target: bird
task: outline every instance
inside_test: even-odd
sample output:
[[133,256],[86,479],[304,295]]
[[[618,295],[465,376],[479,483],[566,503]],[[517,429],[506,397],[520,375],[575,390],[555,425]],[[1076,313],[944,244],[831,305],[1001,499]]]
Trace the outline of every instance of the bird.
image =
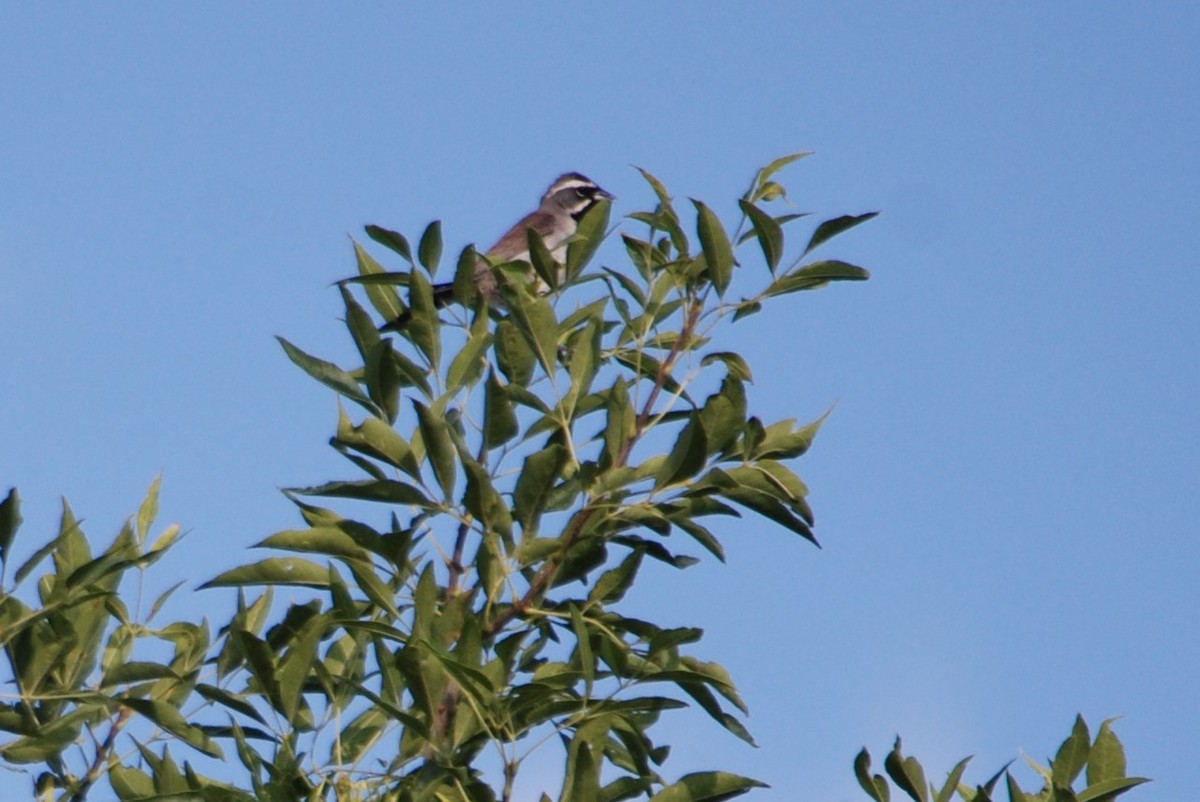
[[[540,236],[546,247],[556,261],[563,262],[568,244],[584,214],[601,201],[614,199],[613,195],[579,172],[569,172],[561,175],[552,182],[542,196],[537,209],[522,218],[502,235],[485,253],[487,260],[479,259],[474,270],[474,280],[477,290],[493,309],[505,307],[496,276],[490,265],[516,261],[530,261],[528,231],[533,230]],[[434,285],[434,300],[439,307],[463,300],[455,297],[453,283]],[[527,277],[541,295],[550,290],[530,266]]]

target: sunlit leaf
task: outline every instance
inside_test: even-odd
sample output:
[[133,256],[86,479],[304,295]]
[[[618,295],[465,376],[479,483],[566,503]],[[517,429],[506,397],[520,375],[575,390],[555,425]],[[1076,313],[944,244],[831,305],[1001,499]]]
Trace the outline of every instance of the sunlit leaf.
[[[405,307],[394,287],[383,284],[365,283],[364,286],[368,299],[385,321],[389,322],[401,318],[405,311]],[[353,242],[356,259],[360,276],[364,277],[387,273],[386,269],[381,265],[364,249],[357,242]],[[406,257],[410,262],[412,257]]]
[[765,788],[770,786],[760,781],[727,772],[710,771],[688,774],[651,797],[649,802],[718,802],[738,796],[756,788]]
[[1052,780],[1057,785],[1069,787],[1082,771],[1086,764],[1090,746],[1090,736],[1087,726],[1082,717],[1077,715],[1071,734],[1061,745],[1051,764]]
[[241,566],[222,573],[199,586],[202,589],[216,587],[270,585],[291,585],[321,588],[328,586],[328,573],[326,568],[310,561],[297,558],[269,558],[258,562]]

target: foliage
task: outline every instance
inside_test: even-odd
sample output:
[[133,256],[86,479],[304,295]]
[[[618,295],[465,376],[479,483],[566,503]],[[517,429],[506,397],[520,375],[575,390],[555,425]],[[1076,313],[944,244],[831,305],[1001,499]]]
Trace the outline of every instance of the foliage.
[[[787,195],[775,176],[804,154],[793,154],[761,168],[737,204],[741,219],[731,231],[707,204],[692,201],[690,225],[657,178],[644,171],[654,208],[632,214],[620,236],[629,268],[590,267],[608,231],[608,203],[589,211],[567,251],[563,275],[542,243],[531,237],[532,267],[556,292],[544,297],[530,291],[525,263],[493,265],[504,292],[505,307],[436,308],[433,289],[444,252],[440,222],[428,225],[414,249],[400,233],[369,225],[366,233],[404,263],[390,272],[360,242],[353,245],[359,274],[338,284],[357,364],[343,368],[280,338],[287,357],[343,401],[330,445],[354,466],[355,476],[286,491],[304,522],[256,544],[280,553],[224,572],[203,586],[237,588],[237,610],[213,637],[205,621],[153,624],[172,588],[145,608],[120,587],[125,577],[145,571],[178,539],[178,526],[150,538],[157,507],[157,481],[139,512],[97,557],[65,503],[59,535],[19,566],[0,598],[0,631],[13,691],[0,708],[0,729],[15,737],[0,746],[6,764],[41,767],[35,782],[44,798],[82,799],[104,778],[118,799],[510,800],[520,771],[535,751],[557,748],[563,766],[562,800],[685,802],[728,799],[763,783],[715,770],[672,779],[660,773],[671,749],[650,734],[663,713],[693,704],[734,736],[750,743],[743,702],[726,670],[692,651],[703,631],[624,615],[622,601],[648,559],[681,569],[697,562],[670,538],[724,559],[716,520],[753,514],[816,544],[806,487],[788,463],[806,452],[823,420],[764,422],[749,412],[750,368],[743,355],[713,345],[717,334],[782,296],[839,281],[866,279],[866,270],[841,261],[809,259],[813,249],[875,215],[841,216],[817,225],[787,266],[784,228],[804,215],[768,211]],[[20,515],[15,490],[0,507],[0,558],[7,570]],[[469,246],[458,256],[453,278],[458,298],[469,298],[477,254]],[[17,590],[47,556],[53,567],[37,580],[37,604],[20,600]],[[329,498],[380,520],[358,520],[318,504]],[[874,779],[875,800],[888,794]]]
[[[1043,780],[1042,788],[1036,792],[1022,790],[1006,765],[981,785],[972,786],[962,782],[962,776],[971,758],[964,758],[954,766],[941,786],[926,782],[924,769],[916,758],[904,756],[901,751],[901,740],[897,738],[893,749],[884,760],[884,768],[892,783],[914,802],[950,802],[956,794],[964,802],[991,802],[996,797],[996,787],[1003,778],[1009,802],[1111,802],[1126,791],[1148,781],[1144,778],[1126,776],[1126,766],[1123,746],[1111,728],[1111,719],[1103,722],[1093,741],[1083,718],[1077,716],[1072,731],[1046,767],[1026,757],[1029,764]],[[855,759],[854,770],[860,786],[874,802],[889,802],[891,787],[884,776],[871,773],[869,752],[864,748]],[[1076,788],[1082,778],[1084,787]]]

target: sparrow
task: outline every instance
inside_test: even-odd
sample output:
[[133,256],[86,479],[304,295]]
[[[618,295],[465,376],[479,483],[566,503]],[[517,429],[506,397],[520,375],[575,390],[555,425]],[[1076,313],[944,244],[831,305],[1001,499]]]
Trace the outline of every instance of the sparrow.
[[[509,229],[485,253],[492,264],[516,261],[530,261],[527,230],[537,231],[556,262],[563,262],[569,241],[574,234],[583,215],[597,203],[614,197],[589,178],[577,172],[568,172],[556,178],[541,197],[538,208],[521,219]],[[475,287],[492,308],[502,308],[504,304],[496,277],[487,261],[479,258],[474,271]],[[434,285],[434,300],[437,305],[444,306],[459,300],[454,297],[453,283]],[[550,290],[530,266],[527,277],[541,295]]]

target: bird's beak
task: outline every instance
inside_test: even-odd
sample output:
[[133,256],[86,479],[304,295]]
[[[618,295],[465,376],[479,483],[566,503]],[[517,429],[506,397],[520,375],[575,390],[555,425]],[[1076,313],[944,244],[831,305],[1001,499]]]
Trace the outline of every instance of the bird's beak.
[[615,196],[607,191],[601,188],[597,187],[596,194],[599,198],[604,199],[611,200],[615,199]]

